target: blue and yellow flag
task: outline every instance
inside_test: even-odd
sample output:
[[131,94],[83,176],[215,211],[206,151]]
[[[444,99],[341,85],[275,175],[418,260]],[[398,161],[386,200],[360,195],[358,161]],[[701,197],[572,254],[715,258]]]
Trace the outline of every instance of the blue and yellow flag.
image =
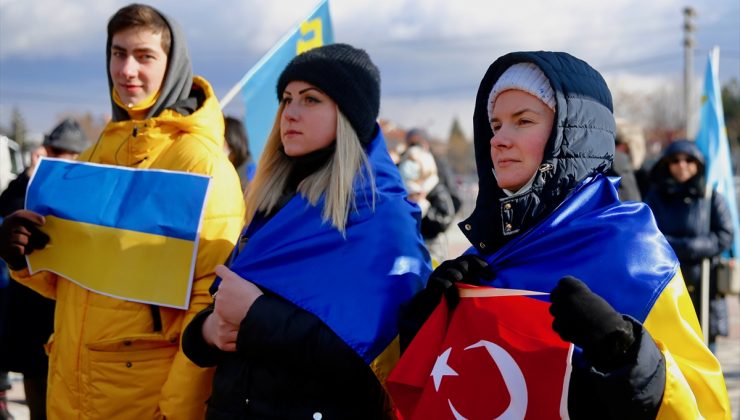
[[485,257],[497,278],[491,283],[483,282],[494,287],[550,292],[562,276],[571,275],[583,280],[593,292],[603,297],[620,313],[629,315],[643,323],[659,295],[678,271],[679,264],[670,246],[658,229],[647,204],[634,202],[620,202],[613,183],[617,180],[598,175],[592,179],[585,181],[545,220],[508,243],[495,253]]
[[[333,43],[334,39],[333,30],[329,12],[328,0],[323,0],[307,18],[283,37],[255,66],[251,68],[236,86],[241,86],[246,108],[245,125],[248,133],[250,150],[258,161],[272,127],[278,107],[278,102],[276,89],[278,77],[290,61],[295,56],[310,49]],[[231,99],[223,98],[222,107]]]
[[43,158],[29,184],[25,207],[46,217],[46,223],[43,229],[52,239],[46,247],[28,256],[29,270],[33,273],[40,271],[51,271],[97,293],[126,300],[184,309],[188,307],[201,221],[210,181],[209,176],[161,170],[144,170]]
[[[607,178],[600,174],[581,183],[552,214],[530,229],[509,242],[496,252],[485,256],[497,278],[484,284],[495,287],[550,292],[564,275],[572,275],[582,280],[592,290],[611,304],[619,313],[629,315],[644,325],[663,355],[665,363],[665,389],[658,418],[729,418],[730,412],[726,388],[719,364],[702,342],[698,322],[680,272],[678,260],[664,236],[658,229],[651,211],[644,203],[619,201],[615,186],[618,178]],[[575,346],[572,361],[574,366],[586,367],[581,349]]]
[[395,339],[398,334],[397,324],[401,305],[422,289],[431,270],[429,256],[419,232],[420,209],[405,199],[406,192],[397,170],[389,156],[381,133],[368,145],[368,155],[377,189],[370,188],[368,173],[355,179],[355,206],[351,209],[344,235],[322,217],[324,197],[314,206],[298,193],[278,212],[264,223],[252,222],[245,233],[250,238],[229,267],[242,277],[316,315],[368,363],[382,381],[394,364],[392,343],[396,343],[395,359],[399,352]]
[[730,151],[724,117],[718,73],[719,63],[719,48],[715,47],[710,52],[707,63],[700,115],[700,124],[696,139],[696,144],[706,159],[706,173],[707,191],[715,190],[724,196],[730,211],[735,234],[733,239],[732,254],[736,258],[740,257],[740,226]]

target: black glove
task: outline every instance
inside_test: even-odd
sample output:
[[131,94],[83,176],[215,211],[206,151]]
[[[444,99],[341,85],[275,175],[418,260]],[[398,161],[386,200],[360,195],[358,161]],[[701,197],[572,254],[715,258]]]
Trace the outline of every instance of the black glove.
[[428,280],[426,288],[418,293],[406,304],[402,306],[399,321],[399,330],[400,342],[402,352],[406,348],[438,305],[443,294],[449,308],[454,309],[459,302],[459,295],[454,283],[461,282],[480,285],[480,278],[491,280],[494,276],[486,261],[475,255],[470,254],[461,256],[455,259],[446,261],[439,265],[431,274]]
[[563,340],[571,342],[584,350],[584,357],[602,372],[608,372],[630,361],[636,354],[633,349],[636,339],[632,323],[623,318],[606,300],[591,291],[582,281],[571,276],[567,276],[562,278],[550,294],[551,304],[549,311],[554,317],[552,328]]
[[45,223],[44,217],[32,211],[24,210],[18,210],[5,218],[0,226],[0,258],[6,261],[9,267],[14,270],[20,270],[27,266],[25,256],[37,249],[43,249],[49,241],[49,237],[37,228]]
[[459,302],[459,296],[457,288],[453,285],[459,282],[476,285],[480,285],[480,279],[492,280],[495,277],[487,262],[478,256],[473,254],[466,254],[452,260],[445,261],[436,268],[430,275],[426,288],[429,289],[434,296],[439,296],[444,295],[448,305],[451,309],[455,308]]

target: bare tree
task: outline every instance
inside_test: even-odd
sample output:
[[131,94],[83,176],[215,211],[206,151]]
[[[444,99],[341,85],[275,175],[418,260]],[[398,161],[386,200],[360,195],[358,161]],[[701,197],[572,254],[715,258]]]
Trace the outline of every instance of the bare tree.
[[[666,85],[655,91],[648,99],[650,105],[648,113],[649,119],[647,127],[653,130],[667,130],[675,132],[680,132],[684,127],[684,120],[683,116],[684,112],[681,105],[681,92],[676,86]],[[684,130],[684,136],[686,135]]]
[[21,148],[22,152],[27,152],[30,146],[27,143],[27,128],[23,117],[20,111],[17,107],[13,107],[11,118],[10,136]]
[[613,94],[614,112],[615,116],[622,118],[627,121],[645,127],[647,124],[647,119],[649,104],[646,99],[647,95],[643,92],[635,92],[617,88],[613,90]]
[[722,98],[725,122],[728,136],[731,144],[736,143],[740,140],[740,83],[737,79],[733,78],[722,87]]
[[448,141],[447,158],[453,171],[457,174],[463,175],[476,174],[474,151],[472,142],[466,139],[458,119],[454,118]]

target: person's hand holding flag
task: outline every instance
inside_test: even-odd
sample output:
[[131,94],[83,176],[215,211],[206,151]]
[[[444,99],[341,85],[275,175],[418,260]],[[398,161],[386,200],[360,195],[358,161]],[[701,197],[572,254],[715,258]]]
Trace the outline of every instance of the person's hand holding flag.
[[456,283],[464,283],[476,285],[481,285],[481,279],[492,280],[494,275],[486,261],[474,254],[465,254],[454,259],[445,261],[436,268],[430,275],[425,289],[420,292],[406,305],[402,307],[403,316],[399,319],[399,328],[401,349],[405,349],[439,303],[442,296],[444,296],[449,309],[453,309],[458,305],[460,298]]
[[606,300],[594,293],[580,280],[571,276],[564,276],[550,293],[551,304],[549,311],[553,316],[552,329],[565,341],[571,342],[584,350],[584,357],[602,372],[608,372],[622,365],[628,361],[630,356],[635,357],[634,346],[636,340],[633,325],[614,309]]
[[486,280],[491,280],[495,277],[487,262],[478,256],[473,254],[465,254],[454,259],[445,261],[436,268],[430,276],[426,287],[434,296],[438,297],[444,295],[447,303],[450,309],[454,309],[459,302],[459,294],[455,283],[464,283],[474,285],[481,285],[481,279]]
[[49,237],[38,228],[46,223],[43,216],[31,211],[25,210],[18,210],[5,218],[0,226],[0,256],[8,265],[13,270],[20,270],[27,267],[25,256],[38,249],[43,249],[49,241]]

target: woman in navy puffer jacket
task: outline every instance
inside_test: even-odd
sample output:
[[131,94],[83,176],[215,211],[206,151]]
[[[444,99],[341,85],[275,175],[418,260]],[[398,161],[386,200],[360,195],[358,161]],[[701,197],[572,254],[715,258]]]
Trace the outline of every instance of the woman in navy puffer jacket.
[[713,350],[716,335],[726,335],[728,326],[726,303],[716,288],[715,268],[720,255],[731,247],[733,236],[732,222],[725,197],[715,191],[708,198],[705,193],[704,158],[695,143],[685,140],[680,140],[671,144],[653,168],[651,175],[653,186],[645,201],[651,208],[654,214],[659,228],[664,234],[679,259],[682,273],[695,308],[699,317],[701,313],[701,281],[702,259],[709,258],[711,263],[709,297],[710,301],[709,330],[709,347]]

